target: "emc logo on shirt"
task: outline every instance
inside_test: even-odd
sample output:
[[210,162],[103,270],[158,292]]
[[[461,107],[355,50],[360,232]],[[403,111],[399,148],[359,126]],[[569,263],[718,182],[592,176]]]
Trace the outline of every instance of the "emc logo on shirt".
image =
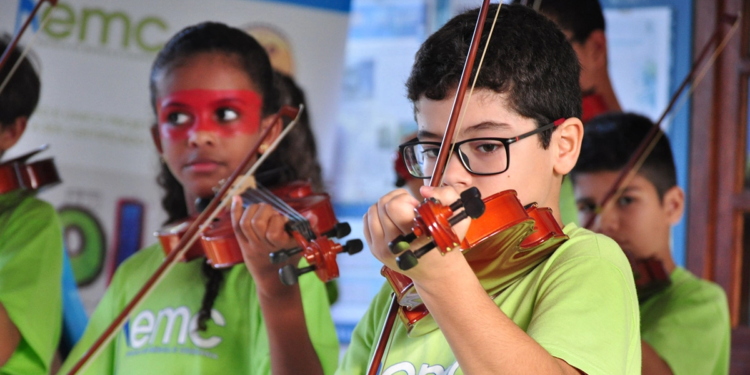
[[[143,310],[133,319],[125,324],[124,332],[128,346],[135,349],[141,348],[147,344],[154,345],[159,338],[160,328],[164,325],[163,334],[159,344],[170,345],[176,334],[177,345],[184,345],[188,337],[194,346],[203,349],[211,349],[222,343],[222,338],[217,336],[203,337],[198,329],[198,313],[193,315],[187,306],[181,306],[176,308],[167,307],[155,314],[150,310]],[[214,324],[220,327],[225,327],[225,317],[218,311],[212,308],[211,317]],[[179,321],[178,331],[174,328]]]

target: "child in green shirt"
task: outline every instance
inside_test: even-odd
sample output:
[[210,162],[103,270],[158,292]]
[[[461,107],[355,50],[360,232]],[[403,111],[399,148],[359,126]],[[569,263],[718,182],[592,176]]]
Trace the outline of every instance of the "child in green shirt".
[[[490,296],[486,288],[495,282],[491,275],[475,275],[470,262],[460,251],[452,251],[441,257],[436,250],[421,257],[417,266],[401,273],[411,278],[430,315],[424,319],[434,320],[436,329],[407,332],[398,320],[381,363],[379,374],[640,374],[640,344],[638,308],[631,270],[619,247],[608,238],[569,224],[562,230],[571,238],[546,259]],[[498,5],[491,5],[482,35],[477,62],[485,43],[489,44],[471,101],[464,102],[463,126],[456,134],[454,155],[446,167],[443,188],[423,187],[420,192],[423,197],[434,197],[447,204],[455,201],[461,191],[476,186],[484,198],[509,189],[515,190],[521,203],[551,208],[558,223],[561,180],[575,166],[583,134],[578,59],[565,37],[551,21],[527,7],[503,4],[491,40],[489,34]],[[445,130],[478,13],[476,8],[455,17],[424,42],[417,54],[407,88],[418,126],[418,139],[403,145],[419,156],[404,159],[414,177],[429,179],[437,148]],[[387,243],[411,230],[415,207],[420,203],[404,190],[396,190],[382,197],[364,216],[365,235],[372,253],[390,269],[400,270]],[[353,333],[352,342],[339,370],[339,374],[364,374],[374,352],[389,304],[389,286],[384,286]],[[468,229],[468,220],[454,227],[459,237]]]
[[[48,374],[60,338],[62,319],[62,288],[61,283],[63,248],[60,222],[52,206],[30,195],[21,196],[10,195],[0,198],[0,374]],[[0,157],[20,139],[39,100],[40,80],[34,68],[28,59],[24,59],[0,95]],[[0,72],[0,82],[4,80],[21,54],[18,48],[12,52],[9,61]],[[8,41],[0,41],[0,51],[4,51]]]
[[[662,132],[660,139],[630,182],[626,184],[622,195],[602,210],[592,229],[612,238],[637,261],[654,259],[663,265],[671,283],[655,294],[646,295],[639,290],[643,360],[643,374],[728,374],[730,346],[730,325],[725,292],[716,284],[697,278],[684,268],[676,266],[670,251],[670,228],[680,220],[684,209],[684,193],[676,183],[676,172],[669,142]],[[648,118],[634,114],[606,114],[588,121],[578,163],[571,173],[581,222],[585,222],[596,212],[601,201],[625,165],[654,125]]]
[[[246,263],[222,270],[212,269],[203,258],[177,264],[141,306],[132,313],[124,328],[88,369],[88,374],[303,374],[331,374],[336,366],[339,349],[323,283],[312,273],[302,276],[297,286],[289,287],[280,284],[277,265],[269,263],[269,252],[296,246],[284,229],[285,219],[268,205],[232,206],[232,221]],[[170,223],[198,213],[196,199],[214,196],[213,188],[234,171],[265,128],[274,126],[277,135],[282,123],[270,121],[279,108],[270,62],[265,51],[257,41],[241,30],[221,24],[208,22],[186,28],[173,37],[159,54],[153,65],[150,82],[152,102],[158,120],[153,135],[163,164],[159,181],[166,191],[162,203],[169,216]],[[92,317],[86,332],[63,367],[65,372],[73,366],[161,263],[165,256],[159,244],[140,251],[121,265],[114,275],[111,285]],[[293,172],[292,178],[314,178],[314,163],[283,165]],[[312,150],[287,148],[274,151],[278,153],[295,152],[305,156]]]

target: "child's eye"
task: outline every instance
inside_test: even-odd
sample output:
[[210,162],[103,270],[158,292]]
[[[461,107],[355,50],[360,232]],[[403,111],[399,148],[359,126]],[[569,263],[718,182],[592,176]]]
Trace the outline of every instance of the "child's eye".
[[493,141],[479,141],[475,142],[470,142],[469,147],[475,152],[473,153],[479,155],[484,154],[490,154],[500,150],[505,146],[501,142]]
[[190,116],[184,113],[180,112],[173,112],[168,114],[167,119],[168,122],[173,125],[182,125],[190,121]]
[[430,146],[422,146],[424,147],[421,153],[425,158],[435,158],[437,157],[439,152],[439,148],[438,147]]
[[229,122],[237,119],[239,116],[238,112],[230,108],[219,108],[216,112],[216,114],[218,121],[223,122]]
[[620,206],[627,206],[633,203],[634,201],[635,200],[631,197],[626,196],[622,196],[618,199],[617,204]]
[[596,212],[596,206],[598,206],[594,203],[588,202],[578,202],[577,204],[577,208],[580,213],[591,214]]

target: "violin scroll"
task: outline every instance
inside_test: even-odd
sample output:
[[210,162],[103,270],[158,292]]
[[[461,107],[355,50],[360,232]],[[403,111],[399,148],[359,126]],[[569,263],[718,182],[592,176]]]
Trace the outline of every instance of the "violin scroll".
[[[475,186],[461,193],[461,198],[447,207],[434,198],[427,199],[415,209],[416,215],[411,233],[399,236],[389,244],[390,251],[395,254],[403,253],[397,259],[397,264],[401,270],[408,270],[417,265],[419,258],[436,247],[444,254],[460,246],[460,241],[451,228],[458,223],[468,217],[475,219],[481,216],[485,210],[485,205],[480,192]],[[409,250],[411,242],[426,235],[432,238],[430,242],[414,251]],[[458,214],[452,215],[461,208],[465,209]]]
[[[299,276],[309,272],[315,271],[321,281],[326,282],[339,276],[339,271],[336,256],[341,253],[346,253],[353,255],[359,252],[364,248],[363,243],[360,239],[349,240],[343,246],[325,237],[322,237],[310,243],[303,249],[299,248],[293,249],[295,254],[303,251],[303,255],[310,265],[303,268],[297,268],[294,264],[289,264],[281,268],[279,271],[280,280],[284,285],[291,286],[297,283]],[[287,253],[291,251],[287,249]]]

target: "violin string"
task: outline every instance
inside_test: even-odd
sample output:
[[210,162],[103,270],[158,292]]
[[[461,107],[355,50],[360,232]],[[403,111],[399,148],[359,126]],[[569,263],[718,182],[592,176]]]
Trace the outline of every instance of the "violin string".
[[[677,115],[689,98],[723,51],[728,43],[737,31],[740,25],[741,15],[739,15],[719,45],[692,82],[687,93],[683,95],[680,102],[670,116],[670,121]],[[653,149],[664,134],[664,131],[658,133],[648,145],[644,152],[638,159],[623,181],[618,187],[616,192],[609,201],[610,202],[616,201],[623,194],[625,189],[635,176]],[[608,202],[603,202],[602,209]],[[654,125],[659,127],[659,124]]]
[[279,210],[285,212],[287,217],[297,223],[302,224],[305,233],[303,233],[307,239],[314,238],[315,235],[309,220],[302,215],[290,206],[287,203],[264,187],[259,187],[258,192],[266,197],[264,198]]
[[[14,64],[0,86],[0,94],[2,92],[9,82],[11,78],[29,52],[31,47],[34,43],[41,31],[37,31],[31,38],[25,46],[22,52],[19,57]],[[44,29],[51,18],[51,12],[49,12],[47,16],[43,18],[38,30]]]
[[277,138],[258,159],[252,166],[250,169],[236,179],[236,183],[228,189],[228,191],[219,203],[218,207],[223,208],[227,206],[232,199],[234,195],[239,195],[242,184],[255,173],[260,166],[278,146],[281,141],[292,129],[298,122],[301,114],[304,110],[304,105],[300,104],[298,113],[294,120],[291,121],[282,131]]
[[[503,3],[500,1],[496,12],[481,56],[467,97],[466,102],[463,106],[454,134],[454,140],[457,133],[458,135],[462,127],[467,108],[471,100],[476,83],[489,45],[491,40],[499,13]],[[450,145],[450,151],[448,154],[448,158],[445,165],[448,166],[454,154],[455,142]],[[440,182],[438,186],[442,186],[445,178],[445,173],[443,173]]]

